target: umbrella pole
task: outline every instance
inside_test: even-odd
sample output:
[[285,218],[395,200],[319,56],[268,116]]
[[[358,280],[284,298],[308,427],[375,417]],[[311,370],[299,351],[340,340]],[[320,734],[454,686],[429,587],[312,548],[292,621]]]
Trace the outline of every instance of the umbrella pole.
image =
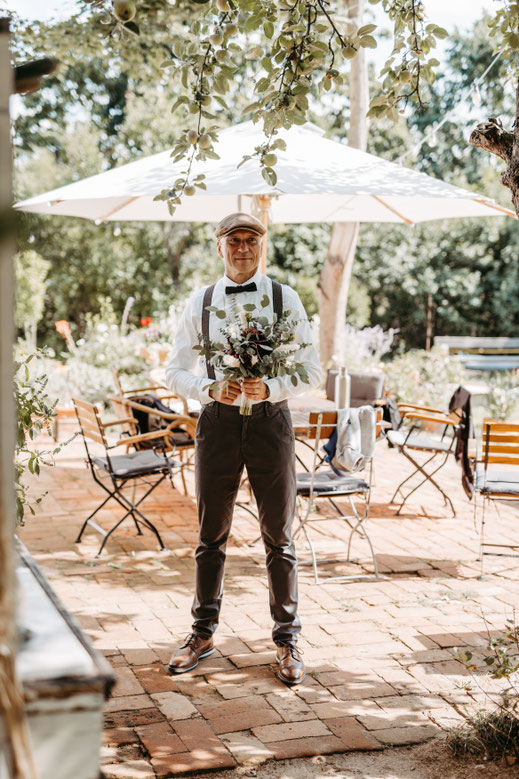
[[262,252],[261,256],[260,269],[263,274],[266,274],[267,264],[267,247],[268,225],[269,221],[268,216],[272,196],[264,195],[260,195],[258,199],[261,213],[261,222],[267,231],[265,234],[262,244]]

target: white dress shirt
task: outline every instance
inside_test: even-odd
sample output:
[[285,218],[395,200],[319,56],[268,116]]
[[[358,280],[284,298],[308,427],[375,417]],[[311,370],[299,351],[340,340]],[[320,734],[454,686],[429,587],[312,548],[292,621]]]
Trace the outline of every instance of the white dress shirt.
[[[166,382],[168,387],[184,397],[199,400],[203,405],[212,401],[208,388],[212,381],[208,378],[206,361],[192,348],[199,344],[204,293],[203,288],[190,296],[181,318],[175,341],[166,370]],[[308,374],[309,383],[298,381],[297,387],[293,385],[288,375],[264,379],[270,391],[269,402],[278,402],[303,393],[320,385],[322,373],[318,357],[312,342],[312,334],[305,310],[296,292],[288,286],[282,284],[283,310],[289,310],[291,318],[297,322],[294,330],[295,342],[309,345],[293,354],[295,361],[303,364]],[[271,304],[260,312],[273,321],[272,282],[258,270],[255,275],[243,284],[255,282],[258,290],[230,295],[225,293],[226,286],[239,286],[225,275],[215,284],[211,305],[229,312],[233,303],[258,305],[266,294]],[[225,322],[211,312],[209,320],[209,334],[211,342],[222,339],[219,330]],[[215,368],[216,380],[224,380],[224,374]],[[240,405],[241,396],[234,400],[234,405]]]

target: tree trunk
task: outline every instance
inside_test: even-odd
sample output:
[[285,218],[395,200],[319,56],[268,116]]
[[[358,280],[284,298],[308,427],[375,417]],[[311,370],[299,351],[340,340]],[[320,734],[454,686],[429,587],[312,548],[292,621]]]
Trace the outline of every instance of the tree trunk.
[[431,294],[428,294],[427,299],[426,329],[426,339],[425,348],[428,352],[432,346],[433,320],[433,298]]
[[[342,359],[348,293],[359,230],[359,223],[334,223],[327,255],[319,280],[320,324],[320,355],[323,368],[327,369]],[[366,116],[369,98],[368,81],[365,51],[361,48],[351,63],[350,78],[350,122],[348,138],[348,145],[362,150],[366,150],[368,126]],[[362,24],[364,0],[346,0],[348,16],[359,28]]]
[[479,124],[472,132],[469,140],[471,144],[490,152],[502,158],[507,164],[506,170],[501,175],[501,182],[511,190],[512,200],[516,213],[519,218],[519,80],[516,89],[516,115],[513,132],[505,130],[500,120],[495,118],[489,118],[487,122]]

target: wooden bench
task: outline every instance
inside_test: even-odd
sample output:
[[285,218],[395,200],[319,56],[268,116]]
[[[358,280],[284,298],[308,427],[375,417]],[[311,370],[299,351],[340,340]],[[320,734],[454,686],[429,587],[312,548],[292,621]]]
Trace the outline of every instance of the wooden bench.
[[494,371],[513,370],[519,368],[519,338],[498,337],[438,336],[434,338],[434,346],[447,346],[450,354],[456,354],[468,370]]

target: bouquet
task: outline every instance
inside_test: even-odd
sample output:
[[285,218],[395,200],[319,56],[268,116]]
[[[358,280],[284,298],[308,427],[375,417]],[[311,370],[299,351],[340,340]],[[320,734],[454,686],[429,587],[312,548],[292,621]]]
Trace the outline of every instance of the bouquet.
[[[295,387],[299,380],[308,383],[308,375],[304,366],[295,360],[295,353],[310,344],[295,343],[294,331],[297,320],[292,319],[290,310],[285,310],[279,319],[275,314],[272,322],[261,311],[270,305],[270,298],[265,294],[258,307],[253,304],[240,305],[234,302],[229,313],[212,306],[207,308],[223,321],[220,330],[222,341],[213,342],[199,333],[199,344],[194,347],[210,364],[223,373],[225,381],[242,381],[246,378],[271,378],[288,375]],[[242,394],[240,413],[249,416],[253,410],[251,400]]]

